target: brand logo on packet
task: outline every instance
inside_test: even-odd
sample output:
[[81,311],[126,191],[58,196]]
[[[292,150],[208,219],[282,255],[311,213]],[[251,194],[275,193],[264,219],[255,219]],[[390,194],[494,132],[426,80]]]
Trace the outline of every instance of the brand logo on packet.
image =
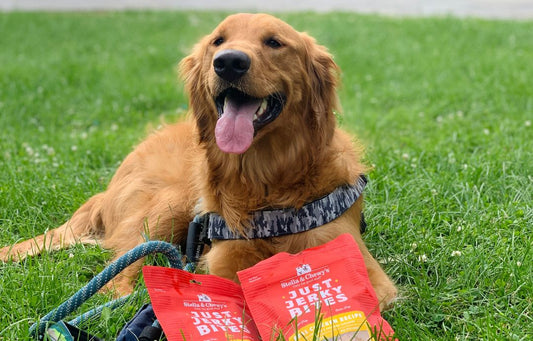
[[308,264],[304,264],[296,268],[297,275],[302,275],[311,272],[311,266]]
[[197,295],[198,296],[198,300],[201,302],[210,302],[212,301],[210,297],[207,295],[202,293]]

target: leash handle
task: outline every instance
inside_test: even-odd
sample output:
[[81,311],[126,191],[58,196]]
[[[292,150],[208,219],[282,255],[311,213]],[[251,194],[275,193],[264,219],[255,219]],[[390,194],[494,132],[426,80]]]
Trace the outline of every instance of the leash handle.
[[169,261],[171,267],[180,269],[182,268],[181,253],[177,250],[175,246],[169,243],[160,241],[150,241],[140,245],[129,251],[113,262],[87,284],[57,308],[51,311],[37,322],[31,326],[29,330],[31,337],[42,339],[48,325],[52,322],[57,322],[74,311],[112,279],[119,273],[134,262],[150,254],[161,253],[165,255]]

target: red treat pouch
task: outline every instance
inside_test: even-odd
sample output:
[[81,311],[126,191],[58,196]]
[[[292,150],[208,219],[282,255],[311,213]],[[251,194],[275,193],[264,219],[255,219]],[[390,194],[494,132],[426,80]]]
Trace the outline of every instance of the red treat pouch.
[[169,341],[193,341],[197,340],[210,341],[228,341],[233,340],[256,341],[260,340],[258,332],[244,301],[242,290],[239,285],[232,281],[212,275],[193,274],[182,270],[153,266],[144,266],[143,271],[144,278],[155,314],[166,336]]
[[333,340],[340,341],[355,340],[390,340],[394,332],[390,326],[380,315],[377,297],[370,283],[363,258],[356,242],[350,234],[343,234],[334,240],[323,245],[305,250],[298,254],[281,253],[274,256],[238,273],[245,298],[263,341],[276,340],[281,333],[287,341],[303,340]]

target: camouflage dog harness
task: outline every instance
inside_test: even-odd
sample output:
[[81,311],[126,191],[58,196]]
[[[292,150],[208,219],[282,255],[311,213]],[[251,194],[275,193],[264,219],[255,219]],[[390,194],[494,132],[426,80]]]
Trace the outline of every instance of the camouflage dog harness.
[[[207,227],[207,237],[211,240],[222,240],[251,239],[277,237],[292,234],[304,232],[328,223],[336,219],[352,206],[361,195],[367,183],[366,177],[362,174],[354,185],[344,185],[337,188],[329,194],[323,197],[308,203],[299,209],[295,208],[274,209],[255,211],[251,213],[252,217],[249,229],[242,235],[231,230],[221,216],[215,213],[209,213],[205,220]],[[361,219],[361,232],[364,232],[366,225],[362,214]]]

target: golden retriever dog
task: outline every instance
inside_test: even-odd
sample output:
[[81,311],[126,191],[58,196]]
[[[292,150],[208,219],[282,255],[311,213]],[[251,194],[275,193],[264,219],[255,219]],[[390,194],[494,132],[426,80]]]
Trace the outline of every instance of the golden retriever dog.
[[[354,184],[367,170],[361,161],[361,149],[348,134],[337,128],[334,111],[340,109],[336,92],[339,71],[330,54],[307,34],[298,32],[284,22],[267,14],[236,14],[228,17],[210,34],[203,38],[180,64],[180,71],[189,99],[190,115],[182,122],[168,126],[150,136],[126,157],[111,180],[106,191],[95,195],[79,208],[65,224],[42,235],[20,243],[0,249],[0,260],[19,259],[48,250],[54,250],[78,243],[96,243],[120,256],[145,240],[147,235],[152,240],[164,240],[183,245],[190,222],[197,213],[212,212],[222,217],[231,231],[243,234],[254,228],[250,220],[252,213],[267,209],[298,208],[330,193],[340,186]],[[215,240],[202,260],[210,273],[237,281],[236,272],[249,267],[279,252],[297,253],[307,248],[325,243],[344,233],[352,234],[363,254],[370,279],[379,300],[381,309],[387,308],[397,295],[397,289],[365,246],[360,233],[363,199],[361,195],[342,215],[323,225],[305,232],[257,239]],[[138,262],[124,271],[113,285],[119,294],[129,293],[143,263]]]

